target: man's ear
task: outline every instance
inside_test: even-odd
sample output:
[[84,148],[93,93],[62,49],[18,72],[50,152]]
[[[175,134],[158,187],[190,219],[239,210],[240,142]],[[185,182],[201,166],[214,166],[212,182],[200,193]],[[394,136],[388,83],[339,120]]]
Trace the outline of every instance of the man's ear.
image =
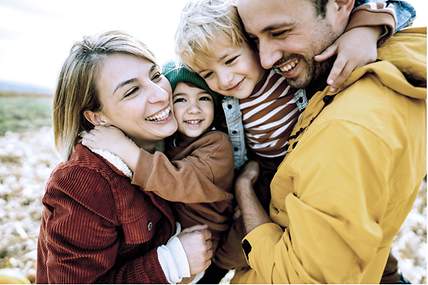
[[338,16],[341,17],[348,19],[354,7],[355,1],[356,0],[335,0],[337,9]]
[[107,123],[107,121],[103,114],[101,112],[97,112],[86,110],[83,113],[84,117],[92,124],[95,126],[106,125]]

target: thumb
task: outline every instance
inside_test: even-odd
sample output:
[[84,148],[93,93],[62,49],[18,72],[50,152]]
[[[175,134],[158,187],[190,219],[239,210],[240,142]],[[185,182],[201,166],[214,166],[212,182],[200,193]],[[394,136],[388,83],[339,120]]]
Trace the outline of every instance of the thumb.
[[324,61],[329,58],[337,54],[338,45],[335,43],[334,43],[327,48],[320,54],[315,56],[314,59],[319,62]]
[[203,225],[199,224],[201,225],[197,225],[189,227],[183,230],[182,233],[188,233],[196,231],[204,230],[208,228],[209,227],[205,224]]

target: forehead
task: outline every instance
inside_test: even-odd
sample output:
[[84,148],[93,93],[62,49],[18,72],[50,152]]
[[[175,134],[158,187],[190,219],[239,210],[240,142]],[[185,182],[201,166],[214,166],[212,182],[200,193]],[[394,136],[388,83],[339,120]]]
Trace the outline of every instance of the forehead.
[[148,74],[153,65],[153,63],[146,59],[139,57],[131,55],[125,54],[121,54],[117,53],[106,56],[101,65],[99,71],[99,79],[104,80],[106,79],[112,83],[114,82],[126,80],[134,76],[144,74]]
[[256,0],[238,0],[237,9],[247,32],[254,34],[258,34],[270,28],[274,28],[279,25],[293,24],[303,18],[304,18],[308,11],[313,9],[312,5],[310,0],[262,0],[264,1]]
[[98,70],[96,83],[99,91],[102,93],[104,92],[113,93],[114,89],[121,83],[134,78],[140,78],[143,76],[149,76],[150,71],[154,64],[150,61],[146,59],[132,55],[116,53],[116,54],[107,55],[103,60]]
[[179,82],[176,86],[176,87],[174,91],[174,95],[195,95],[203,93],[209,94],[207,91],[192,84],[188,82]]

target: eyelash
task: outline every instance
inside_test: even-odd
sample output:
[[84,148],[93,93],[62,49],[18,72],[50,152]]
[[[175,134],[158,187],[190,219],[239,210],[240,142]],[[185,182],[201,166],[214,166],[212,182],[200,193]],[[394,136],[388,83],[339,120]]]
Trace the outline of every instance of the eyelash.
[[239,56],[238,54],[237,56],[235,56],[225,62],[226,65],[232,64]]
[[271,32],[272,37],[279,37],[284,35],[288,30],[280,30],[282,31]]
[[139,87],[132,87],[132,88],[128,90],[129,91],[125,93],[124,96],[125,97],[131,96],[132,95],[139,90]]
[[213,72],[210,72],[204,75],[202,75],[200,76],[204,79],[207,79],[212,76]]
[[185,99],[183,98],[177,98],[173,100],[173,104],[178,103],[186,102],[185,101]]
[[151,80],[156,82],[160,80],[162,76],[161,72],[157,71],[153,76]]

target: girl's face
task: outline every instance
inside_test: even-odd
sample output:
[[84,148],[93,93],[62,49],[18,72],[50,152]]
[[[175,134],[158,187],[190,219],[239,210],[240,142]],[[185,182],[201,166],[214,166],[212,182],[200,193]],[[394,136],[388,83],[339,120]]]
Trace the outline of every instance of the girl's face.
[[212,96],[204,90],[183,82],[179,82],[174,90],[173,99],[173,106],[175,117],[178,123],[178,131],[185,136],[193,138],[198,137],[206,131],[212,124],[214,117],[214,104]]
[[112,125],[120,129],[137,143],[152,142],[159,141],[173,134],[177,129],[177,123],[173,115],[171,104],[171,87],[167,79],[161,74],[159,66],[147,60],[134,56],[123,54],[115,54],[107,56],[101,66],[96,83],[100,101],[102,108],[98,115],[100,119],[104,120],[107,124]]

